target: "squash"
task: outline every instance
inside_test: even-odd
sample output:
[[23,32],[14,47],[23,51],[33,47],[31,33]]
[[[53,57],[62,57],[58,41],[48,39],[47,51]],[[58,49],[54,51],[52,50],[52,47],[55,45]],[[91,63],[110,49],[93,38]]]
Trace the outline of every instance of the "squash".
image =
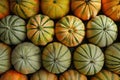
[[119,80],[119,76],[116,74],[107,70],[101,70],[101,71],[93,76],[92,76],[90,80]]
[[5,72],[10,69],[11,65],[10,59],[11,51],[11,47],[10,47],[7,45],[3,43],[0,43],[0,74],[4,73]]
[[69,70],[60,75],[59,80],[87,80],[87,77],[84,75],[79,73],[78,71],[74,70],[70,69],[72,70]]
[[58,42],[54,42],[49,44],[43,49],[42,58],[43,67],[49,72],[57,74],[61,73],[68,69],[71,63],[71,55],[70,51],[67,47],[62,44]]
[[83,20],[89,20],[91,18],[95,17],[97,15],[101,8],[101,0],[71,0],[71,9],[74,15],[78,17]]
[[114,72],[115,73],[120,74],[120,66],[119,68],[120,64],[119,65],[120,61],[120,43],[115,43],[110,46],[106,48],[105,53],[105,65],[109,70]]
[[12,65],[14,66],[15,70],[16,70],[21,73],[24,74],[28,74],[33,73],[40,69],[41,65],[41,53],[40,55],[41,51],[39,47],[34,45],[33,43],[28,42],[24,42],[16,46],[13,50],[11,57]]
[[27,76],[18,72],[14,70],[10,70],[6,72],[2,75],[1,74],[0,80],[28,80]]
[[93,75],[97,73],[103,68],[104,62],[104,55],[101,49],[97,46],[89,43],[90,44],[83,44],[77,47],[78,48],[74,51],[73,58],[73,62],[76,69],[81,73],[87,75]]
[[55,30],[55,34],[58,40],[65,45],[69,47],[74,47],[80,44],[82,41],[85,35],[85,27],[82,21],[78,18],[74,16],[70,15],[66,16],[61,19],[56,23]]
[[53,19],[58,19],[64,16],[68,13],[70,8],[69,9],[70,1],[71,0],[41,0],[41,7],[42,13],[48,16]]
[[27,19],[33,16],[39,12],[39,10],[40,4],[39,6],[40,2],[39,0],[10,0],[10,6],[11,12],[15,13],[14,14],[19,16],[25,19]]
[[108,17],[104,15],[98,15],[100,16],[96,16],[96,17],[91,19],[87,24],[86,31],[86,36],[89,42],[93,43],[94,44],[95,44],[100,47],[104,47],[108,46],[113,43],[116,39],[118,34],[118,31],[117,26],[113,20]]
[[7,44],[11,45],[15,45],[20,43],[25,40],[26,36],[26,29],[25,25],[26,25],[25,21],[19,17],[15,15],[9,15],[7,16],[0,21],[0,40]]
[[9,1],[7,0],[0,0],[0,19],[1,19],[7,16],[7,14],[8,16],[10,12],[9,7]]
[[120,1],[118,0],[102,0],[102,10],[105,15],[109,17],[113,20],[116,21],[120,21]]
[[31,76],[30,80],[58,80],[57,76],[56,75],[45,70],[40,70],[38,71]]
[[29,22],[28,20],[27,29],[27,36],[34,44],[39,45],[43,45],[43,46],[47,44],[47,43],[52,41],[53,40],[54,32],[54,21],[49,18],[50,17],[43,15],[40,14],[36,15],[30,18]]

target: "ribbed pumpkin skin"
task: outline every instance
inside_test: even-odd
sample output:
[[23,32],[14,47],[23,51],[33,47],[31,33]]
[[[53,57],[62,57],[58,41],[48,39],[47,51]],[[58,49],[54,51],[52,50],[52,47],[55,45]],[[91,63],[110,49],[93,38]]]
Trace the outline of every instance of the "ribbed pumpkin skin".
[[10,69],[11,65],[10,59],[11,49],[9,46],[3,43],[0,43],[0,74],[5,72]]
[[53,19],[57,19],[62,17],[66,15],[69,11],[70,0],[41,0],[41,9],[43,13],[44,14],[48,16]]
[[38,15],[34,15],[36,16],[31,17],[27,25],[27,35],[28,37],[34,44],[39,45],[46,45],[47,43],[52,41],[53,40],[54,30],[54,24],[53,20],[52,20],[47,16],[39,14]]
[[87,80],[87,77],[85,75],[81,74],[75,70],[69,70],[60,75],[59,80]]
[[64,72],[66,70],[68,70],[66,69],[70,66],[71,62],[71,55],[70,51],[67,47],[62,44],[57,42],[55,42],[48,44],[44,49],[42,54],[42,58],[43,66],[47,71],[58,74]]
[[0,80],[28,80],[27,76],[20,73],[14,70],[10,70],[6,72],[2,75],[1,76]]
[[9,9],[9,4],[8,0],[0,0],[0,19],[1,19],[7,16],[7,14],[8,16],[10,12]]
[[25,25],[26,25],[25,21],[19,17],[15,15],[10,15],[8,16],[7,16],[0,21],[0,40],[7,44],[11,45],[15,45],[22,42],[24,39],[25,41],[26,35],[26,29]]
[[120,21],[120,1],[118,0],[102,0],[102,9],[103,13],[109,17],[113,20],[116,21]]
[[85,35],[85,28],[83,22],[78,18],[74,16],[70,15],[66,16],[59,20],[56,24],[55,29],[55,33],[58,40],[65,45],[69,47],[72,47],[76,46],[81,43]]
[[40,4],[39,0],[10,0],[10,8],[13,13],[25,19],[27,19],[33,16],[39,12],[39,6],[40,8],[39,4]]
[[24,74],[28,74],[33,73],[40,69],[41,65],[41,56],[40,52],[41,52],[39,47],[35,46],[33,43],[27,42],[23,42],[25,43],[22,43],[16,46],[12,53],[11,58],[12,63],[15,69],[19,72]]
[[101,8],[101,0],[71,0],[71,9],[74,15],[78,17],[83,20],[89,20],[91,18],[95,17],[97,15]]
[[58,80],[58,79],[56,75],[45,70],[39,70],[39,71],[35,73],[31,76],[30,80]]
[[90,80],[119,80],[119,76],[118,75],[107,70],[101,70],[101,71],[93,76]]
[[111,18],[110,20],[110,18],[103,15],[98,15],[100,16],[96,16],[96,17],[91,19],[87,24],[86,32],[86,36],[89,42],[90,42],[97,45],[97,46],[102,47],[108,46],[113,43],[116,39],[118,34],[117,35],[118,29],[117,31],[117,26]]
[[87,75],[93,75],[97,73],[102,69],[104,62],[104,55],[102,51],[99,47],[92,44],[83,44],[79,46],[75,51],[73,57],[73,62],[76,69],[81,73]]
[[115,43],[110,46],[106,48],[105,53],[105,64],[109,70],[114,72],[118,74],[120,74],[120,66],[119,68],[120,64],[120,43]]

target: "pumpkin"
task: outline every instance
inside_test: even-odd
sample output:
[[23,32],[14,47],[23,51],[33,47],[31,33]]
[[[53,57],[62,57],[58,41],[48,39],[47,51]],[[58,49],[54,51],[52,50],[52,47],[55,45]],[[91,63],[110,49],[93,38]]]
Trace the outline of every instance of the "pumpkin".
[[119,76],[118,75],[107,70],[101,70],[101,71],[93,76],[92,76],[90,80],[119,80]]
[[118,0],[102,0],[102,9],[103,13],[109,17],[113,20],[116,21],[120,21],[120,10],[119,5],[120,7],[120,1]]
[[7,44],[11,45],[15,45],[22,42],[24,39],[25,41],[26,35],[26,29],[25,25],[26,25],[25,21],[19,17],[15,15],[9,15],[7,16],[0,21],[0,40]]
[[55,33],[58,40],[65,45],[69,47],[74,47],[81,43],[85,35],[85,27],[82,21],[78,18],[74,16],[70,15],[69,15],[67,16],[66,16],[59,20],[56,24],[55,29]]
[[42,57],[43,67],[49,72],[57,74],[61,73],[68,69],[71,63],[71,54],[69,49],[64,45],[58,42],[54,42],[49,44],[44,48],[42,55]]
[[91,18],[95,17],[97,15],[101,8],[101,0],[71,0],[71,9],[74,15],[78,17],[83,20],[89,20]]
[[39,70],[39,71],[35,73],[31,76],[30,80],[58,80],[56,75],[45,70]]
[[6,72],[2,75],[1,74],[0,80],[28,80],[27,76],[18,72],[14,70],[10,70]]
[[58,19],[66,15],[69,11],[70,0],[41,0],[41,7],[42,13],[48,16],[53,19]]
[[15,47],[12,53],[11,58],[12,63],[15,69],[19,72],[23,74],[28,74],[33,73],[40,69],[41,65],[41,56],[40,52],[41,52],[39,47],[34,45],[33,43],[28,42],[24,42],[20,44]]
[[93,75],[99,72],[102,68],[104,64],[104,55],[101,49],[97,46],[89,43],[90,44],[83,44],[77,47],[78,48],[74,51],[73,58],[73,62],[76,69],[81,73],[87,75]]
[[8,0],[0,0],[0,19],[1,19],[7,16],[7,14],[8,16],[10,12],[9,9],[9,4]]
[[49,18],[49,17],[44,15],[38,14],[39,15],[35,15],[33,18],[32,16],[28,22],[27,27],[27,36],[34,44],[39,45],[46,45],[47,43],[52,41],[53,40],[54,30],[54,21]]
[[60,75],[59,80],[87,80],[87,77],[84,75],[79,73],[78,71],[74,70],[69,70]]
[[39,4],[40,4],[39,0],[10,0],[10,8],[11,10],[14,14],[19,16],[25,19],[27,19],[33,16],[39,12]]
[[105,65],[109,70],[114,72],[118,74],[120,74],[120,66],[119,68],[120,64],[119,65],[120,61],[120,43],[115,43],[110,46],[106,48],[105,53]]
[[113,20],[108,17],[104,15],[98,15],[100,16],[96,16],[96,17],[91,19],[87,24],[86,32],[86,36],[89,42],[93,43],[94,44],[95,44],[100,47],[104,47],[108,46],[113,43],[116,39],[118,34],[117,32],[118,32],[117,26]]
[[0,43],[0,74],[4,73],[5,72],[10,69],[11,65],[10,60],[11,48],[7,45],[3,43]]

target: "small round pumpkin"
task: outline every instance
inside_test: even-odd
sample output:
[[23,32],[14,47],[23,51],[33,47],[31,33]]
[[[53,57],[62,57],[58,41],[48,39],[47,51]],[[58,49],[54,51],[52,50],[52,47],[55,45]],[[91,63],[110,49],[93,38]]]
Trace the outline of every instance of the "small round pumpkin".
[[104,62],[104,55],[102,51],[98,46],[91,44],[83,44],[79,46],[78,47],[75,51],[73,55],[73,62],[76,69],[81,73],[87,75],[93,75],[97,73],[103,68]]
[[28,20],[27,29],[27,36],[34,44],[39,45],[43,45],[43,46],[47,44],[47,43],[52,41],[53,40],[54,30],[54,21],[49,18],[50,17],[43,15],[40,14],[36,15],[30,18],[29,22]]
[[93,43],[94,44],[95,44],[100,47],[104,47],[108,46],[113,43],[116,39],[118,34],[117,32],[118,32],[117,26],[113,20],[108,17],[104,15],[98,15],[100,16],[96,16],[96,17],[91,19],[87,24],[86,32],[86,36],[89,42]]
[[62,17],[66,15],[69,11],[70,0],[41,0],[41,9],[43,13],[44,14],[48,16],[53,19],[57,19]]
[[56,23],[55,30],[55,34],[58,40],[65,45],[69,47],[74,47],[81,43],[85,35],[85,28],[83,22],[78,18],[74,16],[70,15],[69,15],[67,16],[66,16],[61,19]]
[[9,9],[9,1],[7,0],[0,0],[0,19],[1,19],[7,16],[7,14],[8,16],[10,12]]
[[101,70],[101,71],[93,76],[92,76],[90,80],[119,80],[119,76],[118,75],[107,70]]
[[15,69],[19,72],[23,74],[28,74],[33,73],[40,69],[41,65],[41,56],[40,52],[41,52],[39,47],[34,45],[34,44],[29,42],[26,42],[22,43],[16,46],[12,53],[11,58],[12,63]]
[[84,75],[79,73],[78,71],[74,70],[69,70],[60,75],[59,80],[87,80],[87,77]]
[[27,19],[33,16],[39,12],[39,4],[40,4],[39,0],[10,0],[10,9],[14,14],[19,16],[25,19]]
[[25,41],[26,35],[26,29],[25,25],[26,25],[25,21],[19,17],[15,15],[9,15],[7,16],[0,21],[0,40],[7,44],[11,45],[15,45],[22,42],[24,39]]
[[45,70],[39,70],[39,71],[35,73],[31,76],[30,80],[58,80],[58,79],[56,75]]
[[5,72],[10,69],[11,65],[10,58],[11,52],[11,48],[7,45],[3,43],[0,43],[0,74],[1,74]]
[[27,76],[18,72],[14,70],[10,70],[6,72],[2,75],[1,74],[0,80],[28,80]]
[[105,53],[105,65],[109,70],[114,72],[118,74],[120,74],[120,66],[119,68],[120,64],[120,43],[115,43],[110,46],[106,48]]
[[74,15],[78,17],[83,20],[89,20],[91,18],[95,17],[97,15],[101,8],[101,0],[71,0],[71,9]]
[[70,51],[67,47],[62,44],[57,42],[55,42],[48,44],[44,49],[42,54],[42,58],[43,66],[47,71],[58,74],[64,72],[66,69],[67,71],[67,67],[68,69],[71,63],[71,55]]

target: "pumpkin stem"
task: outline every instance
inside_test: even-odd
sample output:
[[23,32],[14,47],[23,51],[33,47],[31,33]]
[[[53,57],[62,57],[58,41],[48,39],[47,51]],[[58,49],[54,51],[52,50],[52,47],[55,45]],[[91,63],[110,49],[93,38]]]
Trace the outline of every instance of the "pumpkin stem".
[[94,60],[91,60],[90,63],[94,63]]
[[56,3],[57,1],[58,0],[53,0],[53,3]]
[[16,2],[18,5],[21,1],[22,0],[16,0]]
[[84,1],[88,4],[90,0],[86,0]]

